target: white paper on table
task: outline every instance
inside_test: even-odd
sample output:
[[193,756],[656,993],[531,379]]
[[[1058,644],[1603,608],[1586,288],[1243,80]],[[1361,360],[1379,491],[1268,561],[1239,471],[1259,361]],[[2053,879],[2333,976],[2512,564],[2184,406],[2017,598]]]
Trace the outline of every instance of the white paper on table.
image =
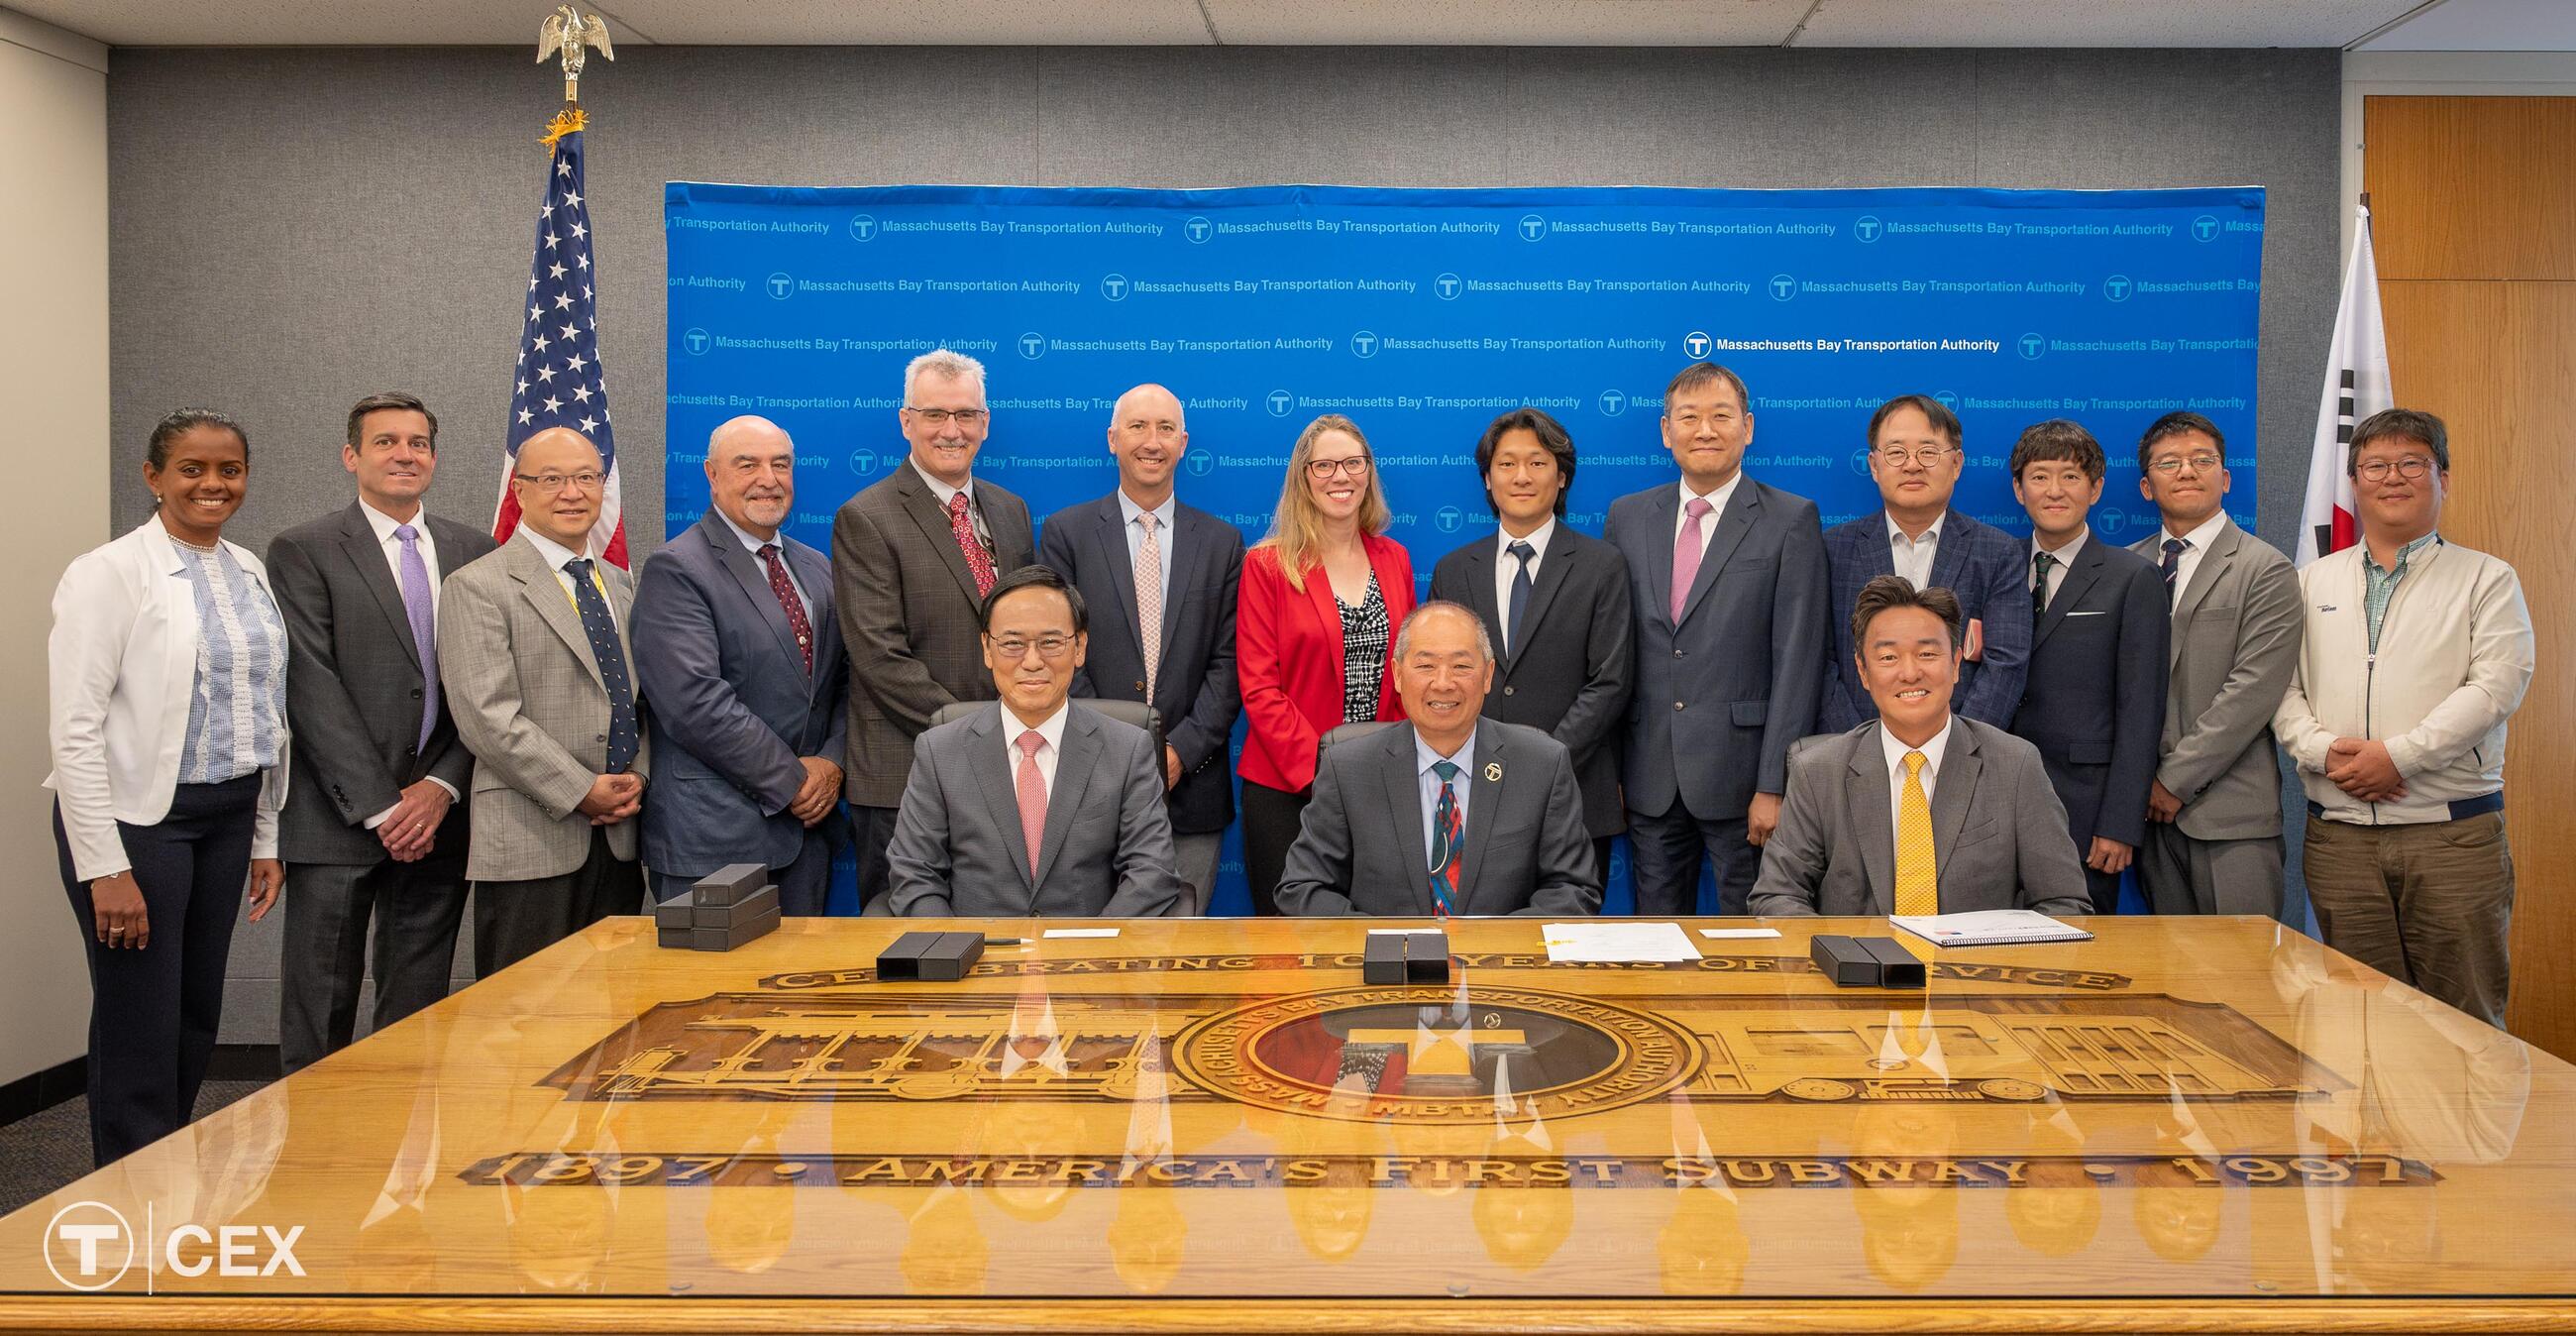
[[1042,937],[1049,939],[1067,939],[1114,938],[1119,935],[1120,929],[1113,927],[1090,927],[1086,928],[1056,928],[1044,930]]
[[1542,926],[1543,938],[1552,962],[1593,963],[1680,962],[1703,958],[1676,922],[1597,922],[1583,923],[1550,923]]
[[1765,939],[1781,937],[1780,931],[1774,928],[1759,927],[1755,928],[1703,928],[1699,930],[1701,937],[1709,939]]
[[2093,933],[2034,910],[2009,909],[1922,916],[1890,916],[1892,924],[1942,947],[2020,944],[2090,940]]

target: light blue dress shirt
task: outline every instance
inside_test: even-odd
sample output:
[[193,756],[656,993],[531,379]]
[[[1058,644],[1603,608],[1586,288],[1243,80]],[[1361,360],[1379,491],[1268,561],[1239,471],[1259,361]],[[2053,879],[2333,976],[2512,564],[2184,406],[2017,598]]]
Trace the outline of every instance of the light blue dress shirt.
[[1424,741],[1417,729],[1416,745],[1418,784],[1425,837],[1425,869],[1437,860],[1440,850],[1435,818],[1443,782],[1432,767],[1437,761],[1450,760],[1460,768],[1453,784],[1461,831],[1467,830],[1468,808],[1474,775],[1474,737],[1471,733],[1454,756],[1443,756]]

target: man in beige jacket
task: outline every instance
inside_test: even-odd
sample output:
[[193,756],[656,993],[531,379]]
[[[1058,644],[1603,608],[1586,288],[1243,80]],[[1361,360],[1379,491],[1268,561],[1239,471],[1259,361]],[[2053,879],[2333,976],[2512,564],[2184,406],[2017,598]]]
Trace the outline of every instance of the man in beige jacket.
[[2507,997],[2507,938],[2515,885],[2501,791],[2507,720],[2521,703],[2534,669],[2534,636],[2518,578],[2505,561],[2443,541],[2436,529],[2448,482],[2448,436],[2441,420],[2427,413],[2391,408],[2358,425],[2347,453],[2362,541],[2316,560],[2301,571],[2305,643],[2296,675],[2276,714],[2274,731],[2293,756],[2308,796],[2304,879],[2327,944],[2491,1024],[2501,1026]]

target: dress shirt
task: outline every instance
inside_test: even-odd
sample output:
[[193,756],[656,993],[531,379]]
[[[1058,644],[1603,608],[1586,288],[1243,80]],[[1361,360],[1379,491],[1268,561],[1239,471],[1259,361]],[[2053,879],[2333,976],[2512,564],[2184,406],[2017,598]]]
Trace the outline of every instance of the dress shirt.
[[1443,782],[1433,769],[1435,763],[1445,760],[1454,762],[1460,769],[1453,783],[1456,808],[1462,833],[1467,829],[1469,799],[1474,775],[1473,767],[1474,737],[1473,732],[1463,741],[1454,756],[1445,756],[1435,751],[1416,729],[1416,747],[1419,793],[1425,838],[1425,868],[1430,867],[1440,853],[1435,815]]
[[811,596],[795,573],[793,565],[787,559],[787,552],[783,535],[766,539],[760,538],[741,527],[719,509],[715,513],[752,556],[765,581],[767,576],[767,567],[758,554],[763,546],[776,545],[781,566],[805,611],[810,623],[813,618],[813,604]]
[[[2178,607],[2193,578],[2200,560],[2230,521],[2223,508],[2188,534],[2173,535],[2168,528],[2160,528],[2157,535],[2159,550],[2163,541],[2179,536],[2186,546],[2177,559],[2177,571],[2170,600],[2171,606]],[[2161,563],[2161,549],[2153,559]]]
[[[945,511],[953,497],[962,493],[968,498],[968,513],[978,540],[990,553],[995,545],[978,501],[973,492],[973,477],[963,488],[951,486],[941,481],[922,468],[918,460],[907,456],[907,463],[930,488],[940,507]],[[997,575],[1008,573],[997,570]]]
[[[395,531],[407,523],[415,532],[414,545],[422,558],[428,578],[434,628],[441,591],[442,577],[435,545],[428,526],[425,508],[417,508],[409,521],[398,520],[386,515],[361,498],[360,509],[377,537],[398,589],[402,581],[402,544]],[[397,803],[371,815],[362,822],[363,829],[373,831],[397,810]],[[423,776],[447,792],[452,803],[463,797],[449,782],[434,776]]]
[[1891,780],[1891,830],[1901,831],[1903,827],[1902,811],[1906,776],[1903,761],[1908,752],[1919,752],[1926,758],[1919,779],[1928,806],[1935,792],[1938,774],[1943,764],[1947,743],[1954,727],[1954,719],[1945,718],[1942,728],[1922,746],[1912,748],[1899,740],[1881,723],[1879,729],[1884,754]]
[[[565,548],[522,523],[516,532],[526,538],[557,577],[559,586],[577,610],[579,606],[571,576],[563,570],[567,562],[582,558],[583,554]],[[619,617],[614,601],[608,597],[604,580],[598,574],[598,559],[593,558],[592,579],[613,622]]]
[[2436,532],[2429,532],[2401,546],[2391,569],[2383,570],[2372,556],[2366,543],[2362,544],[2362,562],[2365,574],[2365,608],[2370,652],[2375,656],[2378,652],[2386,611],[2397,585],[2408,572],[2409,559],[2415,553],[2441,540]]
[[2079,526],[2075,535],[2061,547],[2053,548],[2044,547],[2037,535],[2033,536],[2030,546],[2031,559],[2025,562],[2026,578],[2036,572],[2036,555],[2045,550],[2054,560],[2047,577],[2047,587],[2040,604],[2044,607],[2053,600],[2064,581],[2070,564],[2080,553],[2089,538],[2089,526]]
[[1929,587],[1945,516],[1936,519],[1919,537],[1910,539],[1891,515],[1886,518],[1893,573],[1907,579],[1919,590]]
[[[1167,496],[1161,504],[1150,509],[1155,518],[1157,545],[1161,556],[1160,575],[1164,607],[1169,608],[1172,575],[1173,523],[1176,512],[1176,496]],[[1137,521],[1139,516],[1150,511],[1126,495],[1122,488],[1116,494],[1124,521],[1125,544],[1129,559],[1127,578],[1132,582],[1134,569],[1142,548],[1144,529]]]
[[[1516,539],[1498,526],[1496,543],[1498,555],[1495,584],[1497,616],[1503,623],[1496,648],[1513,643],[1512,636],[1518,629],[1509,625],[1511,610],[1511,590],[1522,564],[1508,549],[1516,542],[1526,542],[1534,551],[1527,564],[1530,578],[1534,587],[1556,525],[1554,516],[1550,515],[1527,537]],[[1704,533],[1715,528],[1713,510],[1711,521],[1703,525]]]
[[[1060,755],[1060,746],[1070,709],[1068,697],[1051,716],[1035,727],[1042,740],[1034,759],[1043,785],[1050,798]],[[1007,704],[1001,704],[1002,726],[1001,730],[1008,771],[1016,778],[1021,758],[1019,739],[1029,728]]]
[[[1745,476],[1740,467],[1727,482],[1705,496],[1711,508],[1702,525],[1700,541],[1703,557],[1709,542],[1735,491]],[[1677,512],[1672,536],[1676,544],[1689,523],[1688,502],[1699,496],[1685,479],[1679,485],[1680,507]]]
[[429,580],[433,621],[439,604],[442,575],[434,540],[430,533],[425,509],[416,509],[413,517],[407,521],[392,519],[362,499],[359,507],[375,534],[399,590],[401,583],[402,542],[395,536],[395,530],[407,523],[415,530],[415,545],[425,565]]

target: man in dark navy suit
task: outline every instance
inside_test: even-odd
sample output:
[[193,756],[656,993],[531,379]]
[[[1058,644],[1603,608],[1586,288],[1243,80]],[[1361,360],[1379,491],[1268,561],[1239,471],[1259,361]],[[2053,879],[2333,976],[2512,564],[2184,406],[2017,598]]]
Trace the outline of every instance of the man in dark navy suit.
[[1901,395],[1882,404],[1869,422],[1869,468],[1882,496],[1884,508],[1826,530],[1823,541],[1831,569],[1833,624],[1831,655],[1820,667],[1826,678],[1818,731],[1845,733],[1878,713],[1860,676],[1848,621],[1862,588],[1879,575],[1902,574],[1917,588],[1948,588],[1961,604],[1965,641],[1954,706],[1955,713],[2000,728],[2009,728],[2021,700],[2032,626],[2022,543],[1950,507],[1964,463],[1962,427],[1952,411],[1929,395]]
[[1577,463],[1573,443],[1563,426],[1541,409],[1522,407],[1495,419],[1478,442],[1476,460],[1499,529],[1440,558],[1432,577],[1431,597],[1472,608],[1499,650],[1495,684],[1483,699],[1484,716],[1545,731],[1569,749],[1582,796],[1584,824],[1606,881],[1611,839],[1627,827],[1619,789],[1619,747],[1634,669],[1632,597],[1626,563],[1617,549],[1562,524]]
[[1694,914],[1703,852],[1715,865],[1720,914],[1744,914],[1763,845],[1779,821],[1790,744],[1814,730],[1820,666],[1829,640],[1826,571],[1815,503],[1746,477],[1741,466],[1755,428],[1743,382],[1728,368],[1701,361],[1684,368],[1667,387],[1660,432],[1680,468],[1680,479],[1614,501],[1603,536],[1627,560],[1632,594],[1636,679],[1629,711],[1623,774],[1638,914]]
[[2087,515],[2102,494],[2108,461],[2097,441],[2076,422],[2057,418],[2025,429],[2009,460],[2014,492],[2033,522],[2026,577],[2036,627],[2023,698],[2010,730],[2036,746],[2067,819],[2096,913],[2117,913],[2120,877],[2145,837],[2148,789],[2156,770],[2167,688],[2169,619],[2161,576],[2155,563],[2090,534]]
[[1204,915],[1218,867],[1222,835],[1234,816],[1227,748],[1241,706],[1236,676],[1235,603],[1245,545],[1237,528],[1175,499],[1175,473],[1189,446],[1184,411],[1178,397],[1160,385],[1144,384],[1127,391],[1115,404],[1106,440],[1119,470],[1119,488],[1109,496],[1060,510],[1044,522],[1038,560],[1066,577],[1100,618],[1072,687],[1074,696],[1148,702],[1158,711],[1166,737],[1161,762],[1180,877],[1190,891],[1182,915]]
[[794,506],[794,446],[786,432],[764,418],[744,415],[724,423],[710,436],[705,466],[714,504],[698,524],[676,535],[644,563],[639,578],[631,634],[657,758],[656,781],[642,816],[643,860],[652,872],[656,900],[678,897],[693,880],[728,865],[752,860],[768,864],[785,914],[824,913],[833,850],[847,835],[839,815],[847,670],[828,559],[780,531]]

